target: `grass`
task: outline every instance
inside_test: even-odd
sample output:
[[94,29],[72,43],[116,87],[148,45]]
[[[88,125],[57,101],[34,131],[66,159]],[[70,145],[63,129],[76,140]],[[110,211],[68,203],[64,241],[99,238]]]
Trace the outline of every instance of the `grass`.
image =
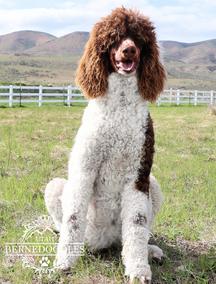
[[62,56],[57,55],[55,56],[35,56],[26,54],[22,54],[18,56],[10,54],[0,54],[0,74],[1,82],[15,84],[24,83],[27,85],[45,85],[49,84],[54,85],[67,85],[72,84],[79,57],[77,56],[64,55]]
[[[161,211],[156,219],[152,241],[160,244],[167,256],[165,262],[160,266],[152,262],[153,278],[153,283],[216,283],[216,261],[215,254],[216,230],[216,116],[212,115],[205,106],[188,106],[172,107],[162,106],[160,107],[151,107],[151,112],[154,122],[156,137],[156,153],[153,171],[160,183],[165,197],[165,202]],[[79,260],[72,274],[67,275],[55,273],[50,280],[46,277],[39,279],[32,270],[23,268],[19,259],[7,259],[4,255],[4,243],[17,241],[23,233],[23,224],[35,216],[46,214],[43,197],[44,187],[50,179],[57,176],[66,177],[68,155],[82,115],[83,107],[75,106],[70,108],[62,106],[43,106],[45,107],[0,108],[0,241],[2,252],[0,256],[0,282],[20,284],[33,283],[73,283],[77,284],[100,283],[104,284],[115,283],[125,283],[124,270],[121,262],[120,249],[115,248],[94,254],[85,253]]]

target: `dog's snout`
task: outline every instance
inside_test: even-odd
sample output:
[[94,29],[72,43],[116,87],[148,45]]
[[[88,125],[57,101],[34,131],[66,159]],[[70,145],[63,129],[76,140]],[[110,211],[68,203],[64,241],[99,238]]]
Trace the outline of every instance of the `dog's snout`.
[[134,41],[129,38],[128,38],[124,40],[123,40],[120,46],[119,47],[120,57],[121,55],[122,59],[130,60],[134,60],[138,55],[139,50]]
[[121,74],[133,74],[137,69],[140,59],[140,49],[132,39],[128,38],[127,38],[125,39],[124,39],[118,44],[111,49],[110,56],[112,66],[116,72],[120,73]]
[[136,53],[136,49],[135,46],[130,46],[128,47],[127,47],[122,51],[125,57],[129,58],[133,57]]

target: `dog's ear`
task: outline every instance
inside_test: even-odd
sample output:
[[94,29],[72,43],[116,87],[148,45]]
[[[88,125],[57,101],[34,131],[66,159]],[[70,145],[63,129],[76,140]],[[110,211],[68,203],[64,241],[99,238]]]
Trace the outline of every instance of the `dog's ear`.
[[85,47],[84,53],[80,61],[76,74],[75,83],[80,87],[84,94],[88,98],[95,98],[104,95],[107,89],[108,85],[108,79],[107,54],[102,49],[102,44],[97,35],[98,35],[100,28],[100,23],[96,24],[91,33],[88,41]]
[[166,77],[166,73],[164,67],[160,61],[159,50],[153,25],[148,19],[149,18],[139,16],[139,25],[140,27],[139,32],[143,42],[142,46],[140,62],[138,73],[138,78],[139,90],[142,96],[147,100],[153,102],[157,99],[158,95],[163,91],[164,86]]
[[118,43],[123,35],[126,35],[125,16],[127,10],[123,8],[116,8],[111,14],[107,16],[102,18],[99,22],[95,24],[91,33],[78,67],[75,80],[77,85],[81,88],[85,96],[89,98],[94,98],[102,96],[106,93],[108,86],[108,75],[113,71],[109,59],[109,52],[114,43]]

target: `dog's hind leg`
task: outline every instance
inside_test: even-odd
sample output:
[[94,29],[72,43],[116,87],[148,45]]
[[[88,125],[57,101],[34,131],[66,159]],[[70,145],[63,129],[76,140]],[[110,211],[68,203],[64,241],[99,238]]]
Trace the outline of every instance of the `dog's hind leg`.
[[[155,216],[158,212],[160,209],[163,202],[163,196],[161,191],[160,186],[156,179],[153,175],[150,175],[150,191],[152,203],[152,223]],[[162,249],[155,245],[152,245],[148,244],[148,251],[149,257],[160,263],[162,263],[164,256]]]
[[153,175],[150,175],[150,193],[152,201],[153,219],[155,216],[159,211],[163,202],[163,196],[161,191],[160,186],[156,179]]
[[45,201],[46,207],[49,213],[52,218],[56,229],[59,233],[60,231],[62,220],[62,207],[61,198],[65,184],[67,183],[66,179],[60,178],[53,178],[47,185],[45,191]]

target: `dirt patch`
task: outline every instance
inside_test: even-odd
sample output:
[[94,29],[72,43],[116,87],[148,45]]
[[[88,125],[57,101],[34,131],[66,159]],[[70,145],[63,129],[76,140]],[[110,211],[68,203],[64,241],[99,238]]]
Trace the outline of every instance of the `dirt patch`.
[[196,256],[207,253],[212,249],[216,248],[216,242],[198,241],[191,241],[185,240],[181,238],[178,238],[176,242],[178,247],[182,249],[184,253],[185,252],[186,252],[192,256]]
[[204,254],[208,254],[210,250],[216,250],[216,242],[210,241],[194,241],[186,240],[182,238],[177,238],[175,241],[169,240],[164,237],[158,237],[150,239],[150,243],[158,245],[166,248],[167,247],[168,249],[177,251],[181,254],[186,254],[191,257],[195,256],[199,256]]

